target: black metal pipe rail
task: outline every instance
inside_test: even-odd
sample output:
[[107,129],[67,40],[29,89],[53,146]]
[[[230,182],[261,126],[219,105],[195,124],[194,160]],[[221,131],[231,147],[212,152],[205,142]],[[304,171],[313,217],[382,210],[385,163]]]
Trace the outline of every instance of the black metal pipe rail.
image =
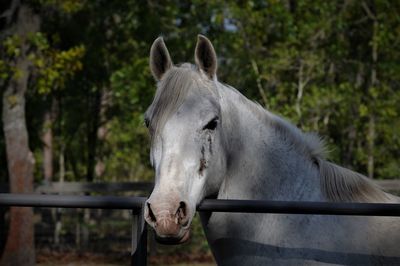
[[[275,213],[298,214],[340,215],[377,216],[400,216],[400,204],[384,203],[349,203],[327,202],[309,202],[305,201],[301,202],[281,201],[243,200],[226,200],[206,199],[197,207],[197,211],[226,212],[257,213]],[[50,207],[73,208],[124,209],[129,209],[135,211],[140,211],[146,199],[145,197],[109,196],[88,196],[66,195],[51,195],[29,194],[14,194],[0,193],[0,206]]]
[[203,201],[201,205],[198,206],[197,211],[227,212],[254,213],[300,214],[331,215],[381,216],[400,216],[400,204],[384,203],[354,203],[332,202],[316,202],[302,201],[298,202],[292,201],[273,201],[251,200],[221,200],[209,199]]
[[[146,225],[143,218],[143,209],[146,197],[138,197],[94,196],[60,195],[22,194],[14,194],[0,193],[0,206],[41,207],[76,208],[120,209],[130,209],[133,213],[131,265],[146,265],[147,261],[147,232]],[[206,199],[197,208],[198,211],[215,212],[266,213],[299,214],[334,215],[393,216],[400,216],[400,204],[354,203],[320,202],[300,202],[278,201],[240,200],[224,200]]]
[[0,206],[10,206],[33,207],[48,207],[71,208],[86,208],[109,209],[129,209],[135,211],[140,211],[147,198],[141,197],[131,197],[109,196],[92,196],[70,195],[53,195],[31,194],[14,194],[0,193]]

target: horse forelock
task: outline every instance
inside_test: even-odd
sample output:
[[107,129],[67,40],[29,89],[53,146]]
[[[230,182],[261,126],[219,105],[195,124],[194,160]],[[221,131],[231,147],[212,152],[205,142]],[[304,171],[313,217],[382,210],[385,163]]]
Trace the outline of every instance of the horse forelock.
[[160,131],[164,126],[167,121],[178,109],[182,105],[190,91],[208,88],[209,89],[214,86],[210,86],[211,81],[199,72],[196,66],[188,63],[181,64],[183,65],[173,67],[167,71],[157,85],[156,93],[152,103],[146,112],[146,115],[150,123],[149,127],[150,129],[152,138],[156,135],[158,135]]

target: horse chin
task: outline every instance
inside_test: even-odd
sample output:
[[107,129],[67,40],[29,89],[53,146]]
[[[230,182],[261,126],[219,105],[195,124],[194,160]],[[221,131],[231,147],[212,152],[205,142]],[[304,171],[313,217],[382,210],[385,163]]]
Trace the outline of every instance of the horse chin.
[[160,236],[156,234],[156,241],[161,244],[170,245],[177,245],[182,244],[188,241],[190,237],[190,229],[185,229],[185,230],[181,232],[178,236]]

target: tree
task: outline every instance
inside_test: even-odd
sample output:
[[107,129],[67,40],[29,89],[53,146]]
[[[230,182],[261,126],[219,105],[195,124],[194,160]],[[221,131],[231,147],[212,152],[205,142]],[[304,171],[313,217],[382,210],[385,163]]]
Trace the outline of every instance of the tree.
[[[64,87],[65,80],[70,74],[80,69],[80,65],[76,63],[84,50],[81,46],[64,51],[59,51],[50,47],[48,40],[39,30],[42,20],[39,13],[46,4],[41,5],[35,2],[23,3],[17,0],[12,0],[8,9],[1,14],[6,18],[6,22],[0,33],[1,43],[0,73],[3,79],[2,88],[3,86],[2,118],[10,188],[10,193],[28,193],[33,191],[34,156],[30,149],[26,117],[26,95],[33,82],[39,94],[46,94],[51,89]],[[7,241],[0,264],[5,265],[35,265],[34,235],[33,228],[33,213],[32,208],[12,208],[10,210],[10,223]]]
[[[29,36],[39,30],[40,22],[39,18],[30,7],[13,0],[8,11],[8,19],[6,27],[1,32],[2,42],[18,42],[13,46],[9,45],[9,49],[4,52],[9,54],[2,54],[2,59],[7,61],[9,68],[13,68],[13,72],[9,78],[3,93],[3,108],[2,112],[3,128],[5,139],[10,186],[11,193],[21,193],[32,192],[33,188],[33,175],[34,159],[29,147],[28,135],[25,117],[25,96],[28,86],[28,82],[31,72],[31,63],[28,57],[30,46]],[[0,262],[1,265],[34,265],[35,261],[33,219],[33,213],[32,208],[19,208],[13,207],[10,211],[10,224],[8,237],[4,252]]]

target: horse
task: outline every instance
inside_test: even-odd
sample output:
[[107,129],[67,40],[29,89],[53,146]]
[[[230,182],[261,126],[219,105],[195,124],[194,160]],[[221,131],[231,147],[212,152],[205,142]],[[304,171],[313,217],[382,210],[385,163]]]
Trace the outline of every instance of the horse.
[[[147,223],[155,229],[157,241],[167,244],[181,244],[189,239],[190,225],[196,211],[196,207],[206,196],[221,199],[244,199],[291,201],[399,203],[399,198],[383,191],[369,179],[363,175],[337,165],[327,160],[324,143],[317,134],[305,133],[284,119],[266,110],[260,105],[248,99],[234,88],[217,80],[217,57],[212,43],[205,36],[199,35],[195,49],[195,64],[186,63],[174,65],[162,37],[157,38],[151,46],[150,55],[150,68],[158,86],[153,101],[145,113],[144,120],[149,131],[151,143],[150,160],[155,172],[155,187],[145,205],[144,216]],[[355,265],[400,264],[400,220],[393,217],[365,217],[282,214],[199,213],[209,246],[218,265],[305,265],[346,264]]]

